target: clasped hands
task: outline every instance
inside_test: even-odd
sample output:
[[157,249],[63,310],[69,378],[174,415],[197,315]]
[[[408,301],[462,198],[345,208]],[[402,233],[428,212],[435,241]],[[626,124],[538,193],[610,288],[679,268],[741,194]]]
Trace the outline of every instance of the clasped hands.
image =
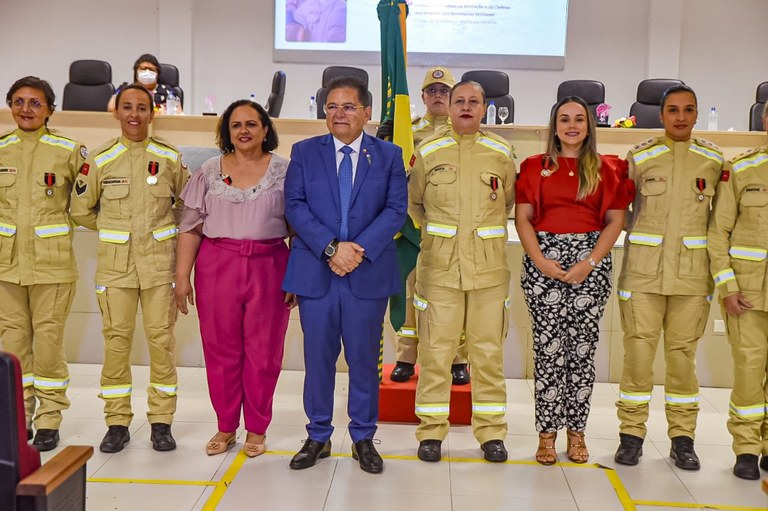
[[336,274],[343,277],[356,269],[362,262],[365,252],[364,248],[355,242],[347,241],[343,241],[338,243],[335,254],[328,260],[328,264],[331,270]]
[[567,270],[564,270],[558,261],[551,259],[544,258],[534,263],[543,274],[551,279],[558,280],[571,285],[579,285],[583,283],[592,271],[592,267],[586,259],[578,262]]

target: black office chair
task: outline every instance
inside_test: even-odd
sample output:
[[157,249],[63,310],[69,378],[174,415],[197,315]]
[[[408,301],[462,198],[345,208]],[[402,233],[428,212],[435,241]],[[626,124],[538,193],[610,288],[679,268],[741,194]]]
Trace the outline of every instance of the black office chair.
[[[509,109],[509,114],[505,122],[514,123],[514,99],[509,93],[509,78],[507,74],[503,72],[494,70],[473,70],[465,72],[462,76],[462,81],[467,80],[471,80],[481,84],[485,92],[486,98],[486,103],[490,104],[493,100],[497,110],[496,118],[497,116],[496,124],[500,123],[498,116],[498,108],[505,106]],[[484,116],[481,123],[486,123],[486,119]]]
[[65,85],[62,102],[62,110],[99,111],[106,111],[109,100],[115,91],[112,81],[112,71],[111,66],[108,62],[99,60],[79,60],[71,63],[69,70],[69,82]]
[[749,120],[750,131],[763,131],[764,129],[762,119],[764,108],[767,101],[768,103],[768,81],[758,84],[756,92],[756,101],[750,109]]
[[286,74],[282,71],[276,71],[273,77],[271,90],[265,106],[265,109],[270,116],[274,118],[278,118],[281,110],[285,94],[286,80]]
[[[345,66],[330,66],[325,69],[323,73],[321,86],[315,95],[317,107],[317,119],[326,119],[324,108],[327,92],[326,88],[331,81],[337,78],[348,77],[352,77],[360,79],[367,87],[369,82],[368,72],[363,69]],[[372,105],[372,95],[369,89],[368,94],[368,102]]]
[[675,79],[648,79],[642,81],[638,84],[636,102],[631,105],[629,116],[635,116],[635,125],[639,128],[663,128],[660,118],[660,110],[661,98],[664,92],[670,87],[676,85],[684,85],[683,81]]
[[577,96],[583,99],[587,104],[593,115],[597,118],[596,107],[605,102],[605,87],[602,82],[594,80],[568,80],[560,83],[557,90],[557,101],[570,96]]
[[178,68],[174,65],[160,63],[160,72],[158,80],[158,83],[163,84],[173,89],[175,95],[179,98],[182,108],[184,107],[184,91],[179,85],[179,73]]

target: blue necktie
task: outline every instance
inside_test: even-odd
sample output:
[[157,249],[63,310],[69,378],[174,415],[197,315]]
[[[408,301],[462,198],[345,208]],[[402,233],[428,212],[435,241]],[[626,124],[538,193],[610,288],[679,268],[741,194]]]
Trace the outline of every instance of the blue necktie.
[[353,150],[350,146],[343,146],[340,150],[343,154],[342,160],[339,166],[338,177],[341,213],[340,241],[344,241],[348,240],[348,215],[353,184],[353,175],[352,162],[350,154]]

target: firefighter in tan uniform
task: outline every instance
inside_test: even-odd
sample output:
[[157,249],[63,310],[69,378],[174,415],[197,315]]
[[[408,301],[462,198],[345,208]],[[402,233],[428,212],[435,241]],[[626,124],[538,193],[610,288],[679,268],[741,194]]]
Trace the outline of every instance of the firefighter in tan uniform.
[[[725,319],[734,362],[734,382],[730,400],[728,428],[732,436],[736,461],[733,471],[738,478],[754,480],[759,479],[758,457],[761,453],[760,468],[768,470],[768,352],[768,285],[766,279],[766,267],[768,260],[768,144],[735,157],[720,180],[708,233],[708,248],[711,270],[722,306],[722,315]],[[768,117],[763,113],[763,125],[768,127]]]
[[615,455],[615,462],[626,465],[636,465],[641,455],[653,384],[652,365],[663,328],[666,367],[665,388],[665,410],[672,447],[669,453],[678,468],[697,471],[701,465],[694,449],[694,435],[699,405],[699,389],[695,369],[696,345],[706,326],[713,286],[708,270],[707,243],[707,227],[712,199],[723,168],[723,155],[716,146],[699,138],[690,138],[697,116],[696,95],[689,87],[681,85],[669,88],[662,97],[661,118],[666,134],[635,146],[628,154],[629,171],[638,191],[628,219],[624,258],[617,291],[624,335],[624,363],[617,408],[620,421],[620,445]]
[[141,85],[130,85],[118,92],[116,116],[121,121],[122,135],[93,152],[76,179],[72,197],[72,215],[74,220],[87,227],[98,230],[98,257],[96,277],[96,292],[103,319],[103,332],[105,340],[105,357],[101,378],[101,396],[104,400],[108,431],[100,446],[102,452],[119,452],[130,439],[128,430],[132,417],[130,398],[132,391],[130,358],[138,301],[142,306],[144,328],[149,345],[150,363],[150,384],[148,388],[148,419],[151,425],[151,438],[154,449],[160,451],[173,450],[176,445],[170,429],[176,406],[177,379],[174,354],[175,342],[173,331],[177,313],[173,295],[174,270],[177,227],[175,216],[181,205],[178,198],[189,176],[177,150],[162,140],[147,135],[153,112],[152,98]]
[[[415,121],[412,126],[415,147],[427,138],[450,129],[450,119],[448,113],[449,90],[455,85],[455,80],[450,70],[444,67],[433,67],[426,72],[422,85],[422,98],[427,110],[424,116]],[[406,282],[406,312],[405,323],[397,333],[396,344],[396,364],[390,376],[393,381],[404,382],[414,375],[418,351],[418,336],[416,326],[416,314],[411,302],[416,279],[415,271],[411,271]],[[456,385],[469,384],[470,378],[468,370],[465,344],[463,339],[451,367],[452,383]]]
[[473,373],[472,398],[474,435],[480,443],[486,460],[496,462],[506,461],[508,455],[503,442],[507,432],[505,417],[506,393],[503,369],[503,346],[508,324],[508,294],[510,274],[506,261],[507,219],[513,205],[515,169],[511,147],[506,140],[490,132],[480,131],[480,123],[485,111],[483,87],[474,82],[460,82],[452,90],[450,100],[451,131],[426,139],[413,157],[409,185],[409,213],[422,228],[421,252],[418,256],[416,286],[413,301],[418,310],[419,356],[421,367],[417,390],[415,411],[421,422],[415,434],[419,442],[418,457],[425,461],[441,460],[441,444],[448,432],[451,366],[463,330]]
[[[42,452],[57,447],[62,413],[70,404],[66,395],[69,379],[63,339],[65,322],[71,307],[78,275],[72,246],[73,226],[68,212],[72,183],[87,154],[85,147],[48,129],[47,122],[54,110],[55,97],[49,82],[30,76],[14,82],[5,98],[18,128],[0,136],[0,342],[4,349],[17,356],[21,362],[27,430],[31,432],[33,415],[36,432],[33,443]],[[39,404],[35,415],[36,399]]]

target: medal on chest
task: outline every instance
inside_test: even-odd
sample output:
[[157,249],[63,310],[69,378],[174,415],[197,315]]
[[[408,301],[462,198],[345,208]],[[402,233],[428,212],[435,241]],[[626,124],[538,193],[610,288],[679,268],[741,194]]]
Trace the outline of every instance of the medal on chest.
[[698,194],[697,199],[699,202],[703,202],[705,198],[703,192],[706,188],[706,180],[703,178],[696,178],[696,186],[700,193]]
[[146,182],[150,185],[155,185],[159,181],[156,175],[159,171],[159,163],[156,161],[150,161],[148,164],[148,172],[149,176],[146,178]]
[[44,173],[44,183],[47,187],[45,192],[48,197],[52,197],[54,194],[53,186],[54,186],[56,181],[56,177],[55,173]]
[[490,182],[490,186],[492,190],[490,197],[491,200],[496,200],[498,196],[496,190],[497,190],[499,185],[498,180],[500,178],[493,176],[495,177],[491,177]]

